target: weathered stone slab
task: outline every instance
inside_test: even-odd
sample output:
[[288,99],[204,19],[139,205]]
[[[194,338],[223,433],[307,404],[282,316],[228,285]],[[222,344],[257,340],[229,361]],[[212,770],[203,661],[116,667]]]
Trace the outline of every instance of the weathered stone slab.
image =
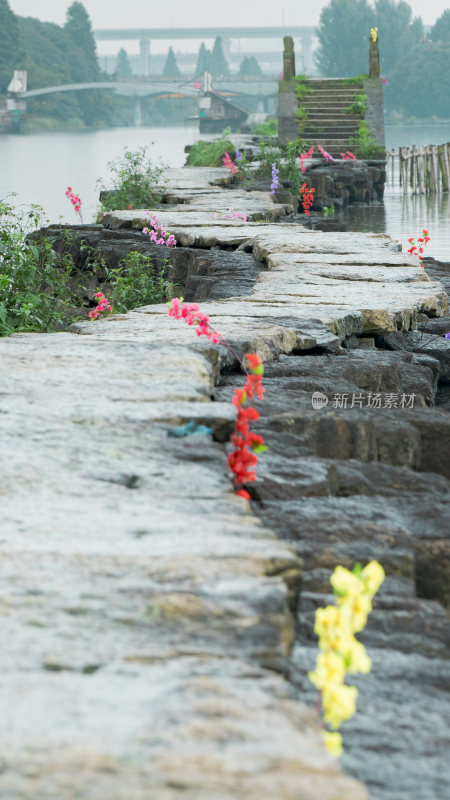
[[[347,265],[358,269],[368,267],[402,267],[407,266],[418,268],[417,259],[406,253],[374,250],[370,247],[365,247],[364,253],[358,252],[345,254],[334,252],[326,253],[316,252],[276,253],[268,255],[266,261],[269,269],[287,264],[298,263],[328,265]],[[370,279],[370,270],[367,270],[368,279]]]
[[[167,306],[149,306],[104,320],[74,325],[70,333],[14,336],[0,341],[0,467],[2,588],[0,610],[8,646],[0,649],[4,692],[0,738],[2,788],[8,800],[149,800],[342,800],[367,800],[367,790],[332,763],[321,744],[316,715],[290,696],[291,688],[283,678],[293,646],[294,619],[304,560],[308,567],[299,618],[300,636],[294,660],[294,682],[309,699],[305,667],[310,665],[314,608],[326,601],[330,567],[381,556],[389,575],[382,601],[389,613],[378,616],[368,633],[374,646],[444,656],[446,616],[438,603],[414,598],[413,578],[429,598],[445,595],[447,542],[442,533],[449,512],[444,502],[447,470],[448,421],[441,411],[430,418],[439,362],[420,353],[371,355],[369,351],[344,356],[339,342],[369,331],[410,330],[419,310],[438,316],[446,304],[439,284],[429,282],[389,238],[366,234],[323,234],[287,224],[211,224],[212,207],[233,197],[226,189],[221,200],[209,182],[232,179],[224,170],[179,170],[170,177],[173,189],[196,201],[164,212],[182,246],[241,248],[270,263],[271,272],[261,273],[252,296],[201,305],[239,354],[255,350],[267,361],[267,419],[260,422],[271,442],[258,490],[264,489],[264,525],[251,515],[248,503],[231,491],[224,445],[235,419],[227,396],[214,389],[221,368],[234,366],[229,352],[202,339],[167,315]],[[409,415],[311,410],[310,386],[362,387],[362,392],[408,390],[418,375],[421,405]],[[278,357],[300,351],[340,353],[329,372],[313,357]],[[375,675],[370,708],[364,718],[366,743],[379,681]],[[134,211],[111,216],[111,225],[133,224]],[[183,435],[176,429],[191,422],[213,430]],[[372,759],[367,775],[382,775],[386,759]],[[423,693],[408,704],[423,715]],[[384,752],[383,735],[376,733],[377,751]],[[438,568],[438,587],[426,576]],[[389,662],[390,680],[395,681],[395,658]],[[277,540],[270,526],[294,544]],[[283,385],[283,368],[294,382]],[[376,672],[385,677],[381,659]]]

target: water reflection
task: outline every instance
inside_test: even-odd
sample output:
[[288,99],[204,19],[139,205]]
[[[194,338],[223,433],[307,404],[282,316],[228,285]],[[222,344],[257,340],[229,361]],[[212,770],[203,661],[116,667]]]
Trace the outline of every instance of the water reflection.
[[408,245],[408,238],[412,237],[416,239],[424,228],[429,230],[431,240],[427,247],[426,254],[441,260],[450,262],[450,193],[439,192],[435,194],[421,195],[413,195],[409,187],[407,196],[403,196],[403,187],[399,184],[397,162],[393,171],[389,165],[383,205],[352,206],[345,210],[343,217],[348,230],[382,233],[387,232],[395,239],[402,243],[404,251]]

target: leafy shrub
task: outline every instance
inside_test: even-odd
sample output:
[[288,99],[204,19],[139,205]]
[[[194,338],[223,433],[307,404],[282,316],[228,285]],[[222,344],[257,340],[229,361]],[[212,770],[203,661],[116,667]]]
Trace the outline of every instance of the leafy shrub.
[[350,113],[364,115],[367,109],[368,97],[362,90],[354,98],[352,102],[349,106],[342,109],[342,113]]
[[123,156],[108,163],[111,178],[109,188],[105,188],[101,178],[97,183],[101,191],[101,198],[102,210],[109,211],[131,208],[147,208],[152,207],[161,202],[166,185],[162,177],[165,170],[165,165],[155,165],[147,156],[147,147],[143,146],[134,151],[130,151],[125,148]]
[[143,253],[135,251],[130,251],[117,268],[110,269],[108,273],[108,283],[111,287],[108,296],[115,312],[123,313],[130,309],[139,307],[144,305],[162,303],[171,298],[174,285],[165,276],[167,269],[167,260],[160,269],[153,265],[151,258]]
[[6,336],[17,331],[49,331],[61,328],[70,313],[78,303],[69,281],[73,268],[73,260],[67,252],[56,253],[46,236],[28,236],[39,228],[42,217],[42,209],[35,205],[30,207],[29,211],[19,211],[7,200],[0,200],[0,336]]
[[0,200],[0,337],[25,331],[46,332],[66,329],[74,320],[86,318],[89,305],[89,292],[81,285],[89,279],[101,280],[101,288],[106,287],[114,311],[121,312],[144,305],[164,302],[172,296],[173,285],[166,277],[168,261],[159,269],[153,265],[150,256],[132,250],[116,268],[108,269],[98,251],[81,242],[80,250],[84,263],[82,272],[76,267],[72,253],[77,249],[74,245],[74,235],[69,229],[52,241],[39,229],[42,219],[42,209],[32,205],[28,211],[19,211],[7,200]]

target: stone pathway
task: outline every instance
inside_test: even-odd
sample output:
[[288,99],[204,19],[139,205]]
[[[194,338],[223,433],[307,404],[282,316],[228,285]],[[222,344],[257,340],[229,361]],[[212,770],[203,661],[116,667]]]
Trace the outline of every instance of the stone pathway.
[[[296,688],[283,676],[302,667],[297,655],[290,661],[303,562],[275,524],[266,527],[231,490],[224,446],[233,428],[233,411],[227,397],[213,399],[221,368],[234,366],[228,352],[196,337],[191,329],[167,317],[167,307],[151,306],[101,321],[75,324],[70,333],[17,335],[0,341],[0,463],[2,594],[0,795],[7,800],[256,800],[361,800],[369,796],[364,786],[342,772],[323,750],[311,701],[305,687],[308,707],[295,698]],[[387,237],[361,234],[322,234],[279,222],[262,224],[216,219],[213,213],[230,208],[271,220],[282,219],[291,209],[271,199],[210,184],[227,180],[223,170],[174,170],[168,199],[184,200],[157,214],[183,246],[247,251],[266,264],[250,295],[206,303],[201,307],[239,352],[258,351],[268,363],[300,352],[340,353],[342,340],[411,330],[420,314],[439,316],[447,310],[446,293]],[[103,223],[115,229],[142,227],[143,212],[108,214]],[[210,427],[214,436],[193,435],[182,439],[167,434],[190,421]]]

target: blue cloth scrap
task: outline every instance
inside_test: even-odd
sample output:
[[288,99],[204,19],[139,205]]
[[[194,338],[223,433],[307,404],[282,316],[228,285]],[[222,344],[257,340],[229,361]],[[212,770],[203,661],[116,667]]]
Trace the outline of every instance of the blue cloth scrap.
[[213,433],[213,430],[201,424],[197,425],[192,419],[190,422],[183,426],[172,428],[167,431],[167,435],[171,437],[175,437],[180,438],[191,435],[208,435]]

